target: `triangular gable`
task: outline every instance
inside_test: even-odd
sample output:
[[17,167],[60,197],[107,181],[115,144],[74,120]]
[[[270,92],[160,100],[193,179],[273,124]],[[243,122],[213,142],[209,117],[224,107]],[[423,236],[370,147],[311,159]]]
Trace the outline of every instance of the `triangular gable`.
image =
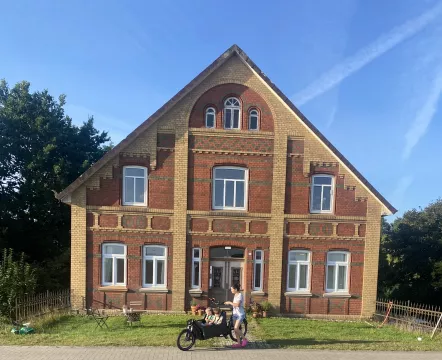
[[70,194],[83,184],[94,174],[108,162],[122,151],[127,146],[150,127],[155,122],[160,118],[212,73],[226,62],[231,56],[235,54],[268,86],[307,128],[311,133],[321,141],[324,145],[359,181],[392,215],[397,211],[364,177],[326,138],[296,107],[282,92],[277,86],[273,84],[270,80],[248,56],[243,50],[236,45],[233,45],[204,70],[157,111],[134,130],[123,140],[94,164],[71,184],[61,192],[56,194],[56,198],[63,201],[66,201]]

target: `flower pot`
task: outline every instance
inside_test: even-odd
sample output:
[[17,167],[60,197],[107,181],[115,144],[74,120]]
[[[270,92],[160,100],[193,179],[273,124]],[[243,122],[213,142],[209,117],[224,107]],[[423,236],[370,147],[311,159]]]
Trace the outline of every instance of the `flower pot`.
[[196,304],[195,306],[191,306],[191,309],[192,315],[196,315]]
[[198,315],[201,316],[205,313],[204,312],[203,310],[198,310]]
[[262,313],[262,317],[265,318],[267,317],[267,311],[263,311]]

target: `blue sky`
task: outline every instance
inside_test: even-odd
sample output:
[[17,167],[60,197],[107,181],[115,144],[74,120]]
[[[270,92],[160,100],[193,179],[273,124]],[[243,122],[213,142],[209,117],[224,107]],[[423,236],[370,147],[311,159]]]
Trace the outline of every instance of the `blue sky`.
[[79,124],[94,114],[96,127],[109,132],[114,142],[118,142],[170,98],[231,45],[237,43],[270,78],[326,136],[400,212],[425,205],[441,196],[442,112],[442,0],[384,0],[246,1],[228,3],[207,1],[49,1],[1,1],[3,32],[0,61],[0,78],[5,78],[11,86],[19,80],[29,80],[34,90],[47,88],[53,95],[67,94],[66,112]]

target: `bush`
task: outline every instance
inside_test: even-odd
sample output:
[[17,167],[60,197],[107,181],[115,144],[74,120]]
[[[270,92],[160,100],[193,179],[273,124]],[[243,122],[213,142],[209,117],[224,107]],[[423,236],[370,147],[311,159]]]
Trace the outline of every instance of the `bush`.
[[25,262],[25,256],[23,252],[18,260],[14,260],[12,249],[4,249],[2,257],[0,260],[0,316],[6,317],[10,319],[14,317],[13,311],[15,307],[16,300],[24,296],[25,295],[34,293],[36,286],[36,276],[35,271],[29,264]]
[[268,311],[272,308],[272,304],[268,301],[263,301],[261,304],[262,310],[267,312]]

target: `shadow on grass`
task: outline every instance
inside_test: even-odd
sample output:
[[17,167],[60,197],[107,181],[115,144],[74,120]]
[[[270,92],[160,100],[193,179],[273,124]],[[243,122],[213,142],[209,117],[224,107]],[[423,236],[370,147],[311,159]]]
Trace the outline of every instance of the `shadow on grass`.
[[387,341],[379,341],[357,340],[336,340],[332,339],[328,340],[318,340],[311,338],[305,338],[303,339],[276,339],[266,340],[266,342],[269,346],[274,347],[302,346],[326,345],[343,344],[364,344],[379,343],[383,343]]

